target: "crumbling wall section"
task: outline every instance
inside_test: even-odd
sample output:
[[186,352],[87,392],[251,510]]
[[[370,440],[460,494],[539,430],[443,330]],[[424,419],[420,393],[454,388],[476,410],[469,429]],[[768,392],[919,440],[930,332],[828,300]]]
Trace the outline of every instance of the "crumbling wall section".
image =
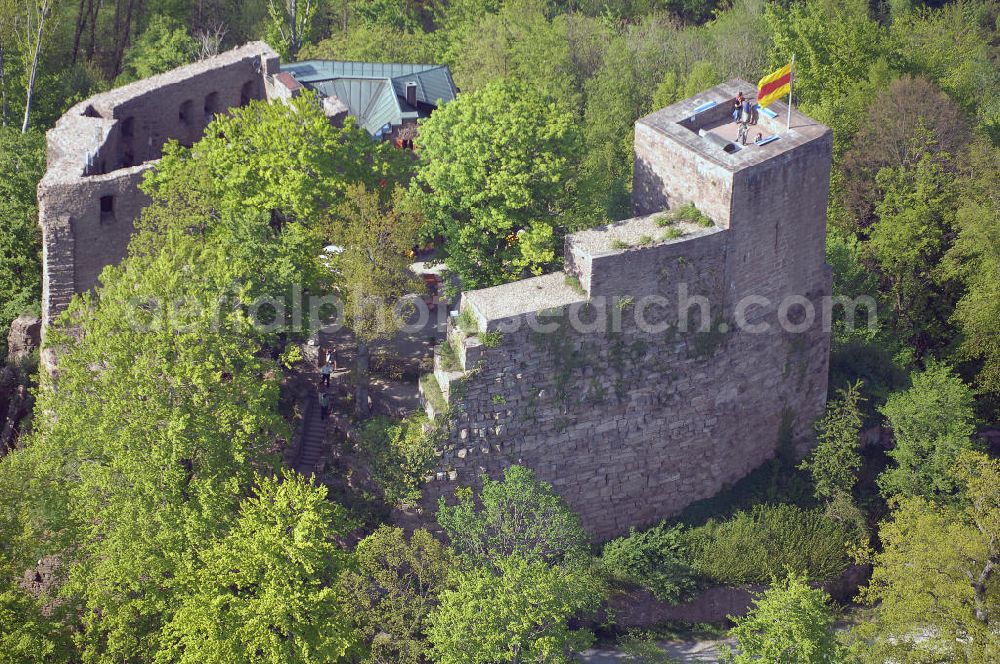
[[214,115],[259,99],[269,98],[278,87],[273,77],[279,66],[278,56],[267,44],[256,42],[196,63],[95,96],[72,107],[48,133],[48,169],[38,188],[39,218],[43,239],[43,327],[68,305],[73,295],[93,289],[104,266],[117,264],[126,254],[136,218],[149,199],[137,188],[145,173],[160,158],[164,144],[173,139],[187,146],[198,140]]

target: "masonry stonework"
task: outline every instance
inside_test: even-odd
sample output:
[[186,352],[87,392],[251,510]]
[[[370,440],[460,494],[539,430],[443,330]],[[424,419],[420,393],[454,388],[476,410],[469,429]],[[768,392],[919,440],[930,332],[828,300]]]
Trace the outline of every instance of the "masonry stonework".
[[[830,338],[823,314],[832,279],[823,251],[832,144],[831,130],[794,111],[790,130],[769,116],[762,116],[759,129],[778,138],[763,145],[737,146],[704,133],[721,134],[737,89],[753,89],[745,82],[731,81],[641,119],[636,125],[633,200],[638,217],[568,236],[565,251],[566,271],[463,294],[462,306],[479,331],[450,326],[449,337],[460,366],[449,366],[440,352],[435,359],[435,384],[424,390],[427,412],[440,419],[447,433],[437,468],[424,489],[424,506],[431,511],[439,496],[450,497],[457,485],[474,485],[516,463],[530,467],[564,497],[596,539],[606,539],[667,517],[739,480],[774,455],[781,444],[805,445],[825,404]],[[690,202],[712,219],[711,228],[683,220],[665,226],[666,213]],[[785,106],[777,103],[771,108],[784,120]],[[446,403],[427,393],[439,388]]]
[[149,199],[137,188],[147,170],[160,158],[164,144],[171,139],[189,146],[199,139],[214,115],[259,99],[281,96],[282,89],[274,77],[279,71],[279,56],[266,44],[256,41],[226,53],[97,95],[72,107],[48,133],[48,170],[38,186],[39,216],[43,239],[43,327],[68,305],[72,296],[95,287],[103,267],[118,263],[126,254],[136,218]]

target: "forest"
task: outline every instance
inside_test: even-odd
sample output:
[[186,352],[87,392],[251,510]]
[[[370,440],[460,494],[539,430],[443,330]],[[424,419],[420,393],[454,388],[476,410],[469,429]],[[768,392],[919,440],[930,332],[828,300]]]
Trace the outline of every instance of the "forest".
[[[259,662],[483,663],[571,662],[593,644],[617,646],[629,662],[673,662],[657,645],[677,630],[619,628],[607,607],[626,590],[641,589],[670,605],[714,585],[762,584],[750,613],[717,630],[735,647],[720,662],[995,662],[1000,652],[1000,51],[1000,3],[995,0],[572,0],[0,0],[0,358],[6,356],[6,330],[21,313],[39,313],[42,256],[35,189],[46,168],[45,132],[72,105],[94,94],[257,40],[268,41],[287,61],[325,59],[448,64],[462,94],[421,123],[414,159],[352,126],[332,127],[308,94],[287,105],[258,102],[217,117],[193,147],[170,144],[141,187],[150,197],[124,262],[106,269],[96,292],[78,297],[47,333],[46,344],[61,349],[57,373],[40,370],[37,352],[0,372],[0,396],[27,387],[30,411],[0,465],[0,662]],[[373,418],[357,397],[358,447],[373,480],[363,491],[335,493],[286,467],[281,456],[297,421],[285,387],[301,360],[299,331],[259,329],[246,314],[254,299],[341,288],[357,300],[346,323],[361,349],[392,333],[363,302],[411,293],[414,281],[401,276],[410,247],[435,237],[447,269],[471,289],[559,269],[566,234],[631,216],[633,123],[640,117],[733,77],[755,81],[795,55],[795,106],[834,130],[826,249],[835,295],[873,297],[870,325],[834,321],[827,410],[816,426],[817,447],[802,461],[782,453],[723,494],[621,538],[595,545],[554,489],[521,466],[440,508],[430,529],[405,530],[390,523],[392,508],[412,502],[433,459],[436,430],[424,417]],[[856,565],[871,574],[854,598],[836,603],[823,586]],[[319,258],[331,242],[346,247],[333,269]],[[146,302],[190,303],[169,317]],[[873,430],[889,444],[866,444]]]

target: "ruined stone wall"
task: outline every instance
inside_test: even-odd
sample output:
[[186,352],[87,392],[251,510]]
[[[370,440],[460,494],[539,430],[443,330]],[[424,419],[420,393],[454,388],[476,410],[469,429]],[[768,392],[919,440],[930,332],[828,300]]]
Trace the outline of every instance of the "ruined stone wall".
[[198,140],[214,115],[271,95],[276,88],[273,76],[279,69],[278,55],[264,43],[256,42],[187,66],[95,96],[72,107],[48,134],[48,169],[38,187],[39,217],[43,239],[43,293],[42,306],[44,325],[67,306],[73,295],[94,288],[103,267],[118,263],[125,256],[137,216],[149,200],[137,189],[146,170],[161,156],[163,145],[172,138],[187,146]]
[[[428,394],[428,413],[440,417],[447,434],[437,469],[425,487],[424,506],[431,510],[439,496],[450,496],[457,485],[477,485],[483,475],[498,478],[510,464],[525,464],[557,489],[597,539],[606,539],[665,518],[739,480],[774,455],[781,444],[806,444],[825,403],[830,335],[820,314],[830,289],[830,272],[824,258],[825,214],[832,143],[829,130],[796,113],[803,129],[785,134],[769,148],[746,148],[732,155],[712,150],[691,127],[702,121],[692,110],[712,98],[723,108],[740,84],[737,80],[640,120],[636,129],[635,207],[643,216],[572,235],[566,242],[566,271],[464,294],[462,305],[478,323],[478,334],[453,326],[448,333],[461,365],[448,367],[440,354],[435,361],[435,380],[447,401],[445,409]],[[661,210],[692,202],[714,220],[711,229],[678,223],[674,238],[657,222]]]

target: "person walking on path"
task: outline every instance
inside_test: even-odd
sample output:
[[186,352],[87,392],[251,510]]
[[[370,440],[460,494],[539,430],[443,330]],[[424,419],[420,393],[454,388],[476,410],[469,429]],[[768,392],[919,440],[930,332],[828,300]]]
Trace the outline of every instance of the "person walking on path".
[[328,416],[330,401],[329,396],[326,391],[320,390],[318,397],[320,408],[320,412],[321,420],[326,420]]
[[322,384],[325,387],[329,387],[330,383],[330,379],[333,372],[334,367],[330,363],[328,358],[321,368]]

